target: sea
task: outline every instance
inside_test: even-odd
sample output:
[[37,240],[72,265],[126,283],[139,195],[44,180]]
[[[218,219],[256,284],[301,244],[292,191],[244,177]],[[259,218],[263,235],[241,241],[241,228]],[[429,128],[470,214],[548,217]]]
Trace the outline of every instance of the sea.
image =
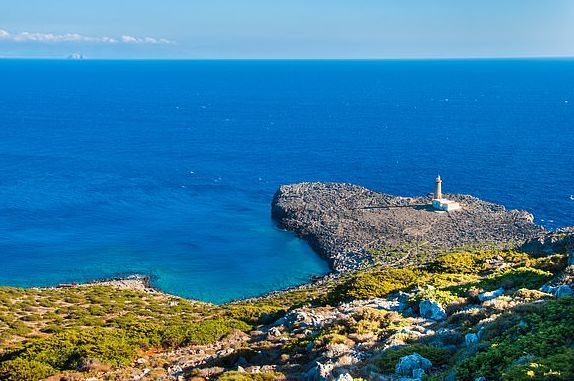
[[171,294],[217,303],[253,296],[303,283],[330,270],[302,239],[278,228],[270,215],[270,202],[279,185],[310,181],[349,182],[394,195],[412,196],[432,193],[437,173],[443,178],[443,192],[469,194],[512,208],[528,210],[547,230],[574,225],[574,59],[318,61],[106,61],[26,60],[0,60],[0,285],[21,287],[46,286],[139,274],[151,277],[152,285]]

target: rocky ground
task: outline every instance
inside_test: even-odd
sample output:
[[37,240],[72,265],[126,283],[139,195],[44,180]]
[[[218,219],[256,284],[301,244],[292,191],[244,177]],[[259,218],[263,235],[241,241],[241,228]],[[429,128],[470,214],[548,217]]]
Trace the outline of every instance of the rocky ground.
[[[294,232],[304,239],[338,271],[354,270],[366,264],[373,264],[377,259],[389,264],[408,263],[422,252],[426,253],[469,245],[508,244],[536,237],[544,232],[543,228],[533,223],[533,216],[525,211],[506,210],[503,206],[483,201],[469,195],[445,195],[450,199],[457,201],[462,205],[463,210],[451,212],[436,212],[430,205],[432,197],[400,197],[374,192],[356,185],[335,183],[302,183],[282,186],[274,196],[272,204],[272,216],[281,227]],[[410,258],[396,257],[393,252],[410,254]],[[410,250],[403,250],[410,245]]]

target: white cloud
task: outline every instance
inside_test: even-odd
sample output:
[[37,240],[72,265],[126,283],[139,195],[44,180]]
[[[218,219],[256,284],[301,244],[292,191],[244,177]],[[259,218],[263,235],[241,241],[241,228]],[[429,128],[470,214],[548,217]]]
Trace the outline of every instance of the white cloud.
[[99,37],[87,36],[76,33],[57,34],[49,33],[25,32],[13,33],[0,29],[0,40],[6,40],[16,42],[34,42],[49,43],[72,42],[94,43],[101,44],[161,44],[163,45],[176,43],[173,41],[161,38],[145,37],[137,37],[125,35],[118,38],[105,36]]

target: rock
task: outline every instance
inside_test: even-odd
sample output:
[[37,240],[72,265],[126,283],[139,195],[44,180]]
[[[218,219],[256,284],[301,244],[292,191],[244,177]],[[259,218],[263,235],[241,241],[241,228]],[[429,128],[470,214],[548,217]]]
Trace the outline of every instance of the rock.
[[553,286],[546,284],[540,288],[540,291],[550,294],[551,294],[558,298],[568,296],[574,295],[574,291],[570,285],[563,284],[558,286]]
[[476,378],[474,381],[486,381],[486,378],[481,376],[481,377]]
[[570,266],[574,265],[574,249],[569,252],[568,260],[567,262],[568,266]]
[[431,361],[423,357],[419,354],[415,352],[413,354],[400,358],[395,368],[395,373],[402,376],[413,377],[415,370],[422,369],[423,371],[433,366],[432,365]]
[[519,249],[521,251],[537,255],[548,255],[556,253],[570,253],[569,261],[573,254],[574,250],[574,227],[568,227],[566,228],[558,229],[552,232],[544,232],[535,237],[527,240]]
[[312,381],[324,381],[328,380],[332,378],[332,372],[334,368],[333,364],[323,364],[317,361],[315,366],[305,373],[305,380]]
[[348,373],[342,373],[344,374],[340,374],[336,379],[336,381],[353,381],[353,377]]
[[482,302],[483,302],[495,299],[504,294],[504,288],[499,288],[499,289],[489,292],[485,292],[478,295],[478,299]]
[[553,295],[554,295],[558,287],[550,286],[552,285],[544,284],[540,289],[540,291]]
[[421,380],[425,373],[425,370],[421,368],[418,368],[413,370],[412,375],[413,379]]
[[445,311],[436,301],[428,299],[423,299],[419,304],[419,309],[421,317],[427,318],[438,321],[446,319],[447,316]]
[[574,293],[571,287],[567,285],[560,285],[555,292],[555,296],[558,298],[569,296],[573,295]]
[[478,335],[474,333],[470,333],[465,335],[465,343],[466,347],[470,347],[473,346],[478,343],[479,339]]
[[269,336],[276,337],[282,336],[280,335],[282,334],[280,330],[280,329],[276,327],[271,327],[273,328],[269,329]]
[[[281,186],[275,194],[272,202],[272,217],[283,228],[294,232],[309,243],[311,247],[327,260],[335,271],[350,271],[375,261],[371,249],[399,247],[409,243],[426,242],[425,252],[438,252],[447,249],[472,244],[500,244],[512,241],[522,241],[537,237],[544,233],[544,229],[533,223],[533,216],[525,211],[507,210],[502,206],[486,202],[468,195],[447,195],[449,199],[461,203],[463,210],[455,213],[436,213],[430,205],[432,196],[410,197],[399,197],[371,191],[357,185],[333,183],[302,183]],[[397,261],[391,256],[380,255],[376,259],[387,263]]]

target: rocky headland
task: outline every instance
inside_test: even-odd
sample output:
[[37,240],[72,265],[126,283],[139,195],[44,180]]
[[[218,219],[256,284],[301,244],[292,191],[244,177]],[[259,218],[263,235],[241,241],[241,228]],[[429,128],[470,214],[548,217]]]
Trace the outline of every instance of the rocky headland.
[[[431,253],[469,245],[500,245],[519,244],[544,234],[544,229],[533,222],[533,216],[525,211],[507,210],[503,206],[481,200],[469,195],[446,195],[446,197],[461,204],[462,210],[451,212],[438,212],[431,207],[432,196],[412,197],[400,197],[372,191],[357,185],[337,183],[302,183],[281,186],[272,200],[272,216],[282,228],[292,231],[305,240],[338,271],[354,270],[377,261],[389,264],[407,264],[422,252]],[[392,252],[399,252],[407,256],[398,258]]]

